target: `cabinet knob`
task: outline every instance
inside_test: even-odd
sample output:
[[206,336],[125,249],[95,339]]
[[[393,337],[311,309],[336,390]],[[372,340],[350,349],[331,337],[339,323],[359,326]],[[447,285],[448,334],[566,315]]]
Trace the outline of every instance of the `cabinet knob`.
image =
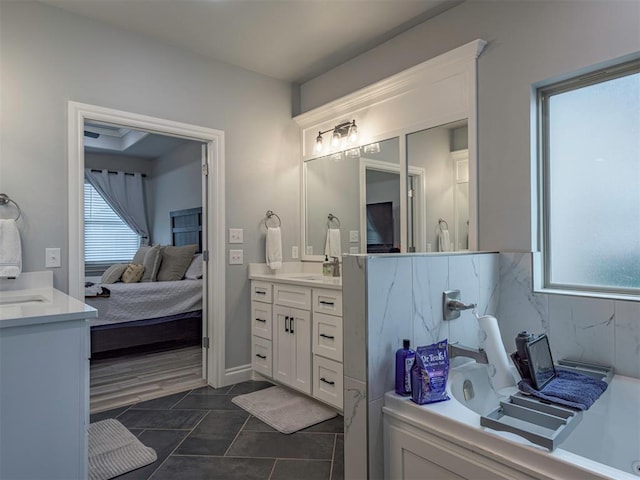
[[256,318],[256,321],[264,323],[266,323],[266,319]]
[[265,359],[268,358],[264,355],[260,354],[256,354],[255,356],[262,359]]
[[332,340],[336,339],[335,338],[334,336],[327,335],[323,333],[322,333],[318,336]]
[[323,377],[320,378],[321,381],[330,385],[335,385],[335,382],[333,381],[328,380]]
[[289,333],[289,316],[285,316],[285,332]]

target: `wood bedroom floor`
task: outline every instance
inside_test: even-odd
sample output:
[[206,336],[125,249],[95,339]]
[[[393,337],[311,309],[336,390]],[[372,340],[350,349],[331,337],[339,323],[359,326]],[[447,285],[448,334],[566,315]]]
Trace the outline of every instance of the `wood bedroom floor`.
[[202,348],[195,346],[164,352],[146,354],[110,359],[92,360],[90,367],[90,410],[92,414],[165,396],[198,388],[206,385],[206,381],[202,379]]

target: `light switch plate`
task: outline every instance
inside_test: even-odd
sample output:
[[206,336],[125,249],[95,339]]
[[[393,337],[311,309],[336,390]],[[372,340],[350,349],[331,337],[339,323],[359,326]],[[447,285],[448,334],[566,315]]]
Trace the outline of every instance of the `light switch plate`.
[[56,268],[61,266],[61,252],[60,248],[45,248],[45,268]]
[[349,253],[352,254],[358,254],[359,252],[359,247],[355,247],[353,246],[349,248]]
[[359,241],[359,231],[357,230],[352,230],[350,231],[349,232],[349,242],[353,243]]
[[229,264],[232,265],[242,265],[243,263],[243,250],[229,250]]
[[291,252],[292,259],[298,259],[299,254],[298,253],[298,247],[296,246],[292,246],[292,254]]
[[311,246],[307,246],[306,249],[306,254],[308,255],[312,255],[313,253],[313,247]]
[[232,244],[242,244],[243,242],[243,229],[235,228],[230,228],[229,231],[229,243]]

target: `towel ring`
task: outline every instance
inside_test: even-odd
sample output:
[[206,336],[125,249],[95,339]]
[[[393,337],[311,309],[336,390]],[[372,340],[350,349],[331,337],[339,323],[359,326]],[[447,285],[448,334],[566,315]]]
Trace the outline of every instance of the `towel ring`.
[[328,220],[327,225],[329,229],[331,226],[331,222],[334,221],[337,225],[338,229],[341,226],[339,218],[334,215],[331,213],[327,216]]
[[269,209],[266,213],[266,217],[264,221],[264,224],[266,228],[270,228],[267,220],[272,219],[272,217],[276,217],[278,221],[278,224],[271,228],[276,228],[281,226],[281,220],[279,216]]
[[16,208],[18,213],[17,217],[13,220],[17,221],[20,218],[21,214],[21,210],[18,204],[7,195],[3,193],[0,193],[0,206],[3,206],[8,204],[9,203],[13,203],[13,204]]
[[447,229],[449,229],[448,223],[443,219],[441,217],[438,221],[438,226],[442,232],[442,223],[446,224],[445,225],[445,229],[449,230]]

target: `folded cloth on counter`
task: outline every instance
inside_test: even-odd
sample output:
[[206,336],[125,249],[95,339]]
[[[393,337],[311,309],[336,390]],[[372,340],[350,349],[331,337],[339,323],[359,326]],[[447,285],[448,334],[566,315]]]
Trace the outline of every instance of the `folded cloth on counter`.
[[282,267],[282,251],[281,232],[280,227],[267,227],[266,244],[266,262],[269,267],[274,270]]
[[534,396],[543,400],[581,410],[587,410],[600,396],[607,388],[608,384],[605,382],[584,374],[558,368],[557,371],[557,376],[539,391],[534,389],[529,379],[523,379],[518,384],[518,388],[522,393]]
[[15,220],[11,219],[0,219],[0,277],[9,277],[14,278],[20,276],[22,269],[22,258],[20,234]]
[[328,228],[327,233],[325,247],[325,255],[329,257],[341,257],[341,239],[340,230],[335,228]]

